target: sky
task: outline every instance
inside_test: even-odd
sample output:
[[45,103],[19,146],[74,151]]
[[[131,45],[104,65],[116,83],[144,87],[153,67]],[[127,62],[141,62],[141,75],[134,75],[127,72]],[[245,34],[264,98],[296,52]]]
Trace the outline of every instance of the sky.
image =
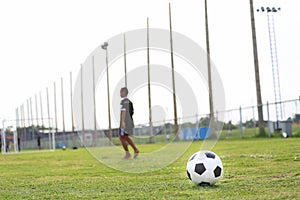
[[[118,34],[132,30],[146,27],[146,18],[150,17],[150,27],[168,29],[168,2],[172,3],[172,12],[173,30],[189,37],[205,49],[204,1],[194,0],[158,0],[112,0],[108,1],[90,0],[54,0],[50,1],[40,0],[12,0],[10,1],[0,1],[0,22],[1,26],[0,37],[0,89],[1,93],[0,108],[0,119],[15,119],[15,109],[26,102],[30,97],[34,100],[34,95],[41,91],[44,99],[46,87],[50,87],[48,92],[53,93],[53,83],[56,82],[59,88],[60,77],[64,77],[64,90],[68,92],[69,76],[71,70],[75,77],[79,73],[80,65],[101,43]],[[249,0],[209,0],[208,5],[211,57],[220,74],[225,91],[227,109],[237,108],[241,106],[256,105],[256,98],[251,33]],[[298,11],[300,4],[299,0],[254,0],[255,9],[262,6],[281,7],[281,12],[275,14],[275,19],[282,100],[297,99],[300,94],[299,78],[300,70],[299,50],[300,42],[300,15]],[[266,14],[255,13],[262,94],[263,103],[274,101],[272,75]],[[68,94],[65,94],[66,112],[70,112]],[[209,111],[205,102],[203,112]],[[44,113],[46,113],[45,100],[44,101]],[[115,80],[112,76],[111,80],[112,84]],[[135,65],[133,60],[131,66]],[[62,108],[59,104],[58,110]],[[140,122],[146,120],[141,118]]]

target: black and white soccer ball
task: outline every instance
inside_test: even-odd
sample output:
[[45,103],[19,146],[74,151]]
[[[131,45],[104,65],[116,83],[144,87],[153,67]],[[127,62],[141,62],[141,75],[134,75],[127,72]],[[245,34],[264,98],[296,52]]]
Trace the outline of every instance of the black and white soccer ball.
[[204,186],[207,185],[214,185],[215,183],[221,179],[223,172],[223,167],[222,162],[218,155],[210,151],[201,151],[194,153],[189,159],[186,167],[188,178],[196,185]]

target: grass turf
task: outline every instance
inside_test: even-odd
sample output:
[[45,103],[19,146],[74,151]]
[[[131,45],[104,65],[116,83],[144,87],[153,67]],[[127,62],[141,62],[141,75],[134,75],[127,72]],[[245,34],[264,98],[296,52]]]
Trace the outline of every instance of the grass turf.
[[[196,187],[187,179],[185,168],[186,162],[190,155],[199,150],[201,141],[194,142],[183,156],[175,162],[162,170],[141,174],[129,174],[109,168],[95,160],[85,149],[49,152],[44,153],[6,155],[0,155],[0,199],[300,199],[300,138],[290,138],[286,139],[276,138],[269,139],[262,138],[258,139],[220,140],[213,149],[222,159],[225,171],[223,179],[212,187]],[[141,151],[157,148],[156,144],[139,145]]]

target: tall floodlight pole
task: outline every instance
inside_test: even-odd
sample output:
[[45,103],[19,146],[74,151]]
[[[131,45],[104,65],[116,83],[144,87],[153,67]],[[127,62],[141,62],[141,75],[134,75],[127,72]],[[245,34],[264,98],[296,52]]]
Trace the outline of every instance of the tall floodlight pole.
[[83,100],[84,102],[83,95],[84,95],[83,90],[83,66],[81,63],[81,73],[80,71],[81,79],[81,108],[82,122],[81,120],[82,126],[82,130],[83,140],[84,138],[85,127],[84,118],[84,104]]
[[126,36],[124,32],[123,36],[124,44],[124,66],[125,80],[125,87],[127,87],[127,64],[126,55],[127,57],[126,52]]
[[264,126],[263,111],[262,99],[261,95],[260,76],[259,68],[258,53],[257,47],[256,30],[255,24],[254,9],[253,0],[250,0],[250,12],[251,18],[252,38],[253,46],[254,66],[255,72],[256,88],[257,104],[258,114],[258,118],[259,134],[262,136],[266,135],[265,134]]
[[64,88],[63,83],[63,79],[61,76],[61,99],[62,103],[61,101],[62,105],[62,118],[63,132],[63,138],[65,142],[65,121],[64,106]]
[[207,56],[207,60],[208,78],[209,96],[210,115],[210,133],[213,137],[215,134],[215,125],[214,112],[213,93],[212,85],[211,68],[210,49],[209,38],[209,34],[208,17],[207,4],[207,0],[205,0],[205,20],[206,38],[206,42]]
[[261,9],[257,9],[257,12],[261,11],[264,12],[266,11],[267,15],[268,25],[269,39],[270,47],[271,61],[272,65],[273,85],[274,89],[275,105],[276,115],[277,125],[276,129],[279,129],[279,121],[282,119],[283,115],[281,100],[280,77],[278,62],[277,47],[276,34],[275,30],[274,13],[281,11],[281,8],[277,8],[273,7],[274,8],[266,7],[267,8],[261,7]]
[[96,109],[96,93],[95,78],[95,58],[93,55],[92,60],[92,68],[93,84],[93,96],[94,112],[94,134],[96,137],[97,131],[97,124]]
[[56,84],[54,81],[54,107],[55,121],[55,131],[57,134],[58,130],[58,126],[57,115],[57,104],[56,89]]
[[149,118],[150,134],[149,142],[152,143],[154,142],[153,137],[153,132],[152,117],[152,113],[151,106],[152,108],[151,101],[151,85],[150,80],[151,82],[150,75],[150,54],[149,39],[150,41],[149,34],[149,18],[147,18],[147,62],[148,78],[148,102]]
[[169,17],[170,35],[170,42],[171,58],[172,76],[173,97],[174,115],[174,131],[177,136],[178,132],[178,127],[177,110],[176,95],[175,84],[175,80],[174,63],[173,46],[173,42],[172,25],[172,20],[171,9],[171,5],[169,2]]
[[109,132],[108,134],[109,140],[111,143],[112,133],[111,126],[111,122],[110,105],[110,99],[109,82],[109,71],[108,67],[109,69],[108,60],[108,44],[106,41],[102,46],[101,44],[101,48],[105,50],[106,54],[106,66],[107,82],[107,94],[108,108],[108,112],[109,128]]

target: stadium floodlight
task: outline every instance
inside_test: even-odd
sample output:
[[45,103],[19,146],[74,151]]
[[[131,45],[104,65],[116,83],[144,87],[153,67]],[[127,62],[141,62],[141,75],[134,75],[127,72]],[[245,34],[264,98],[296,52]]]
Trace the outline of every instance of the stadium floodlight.
[[107,82],[107,95],[108,107],[108,111],[109,127],[109,132],[108,137],[109,135],[109,141],[111,142],[112,135],[111,124],[111,120],[110,103],[110,99],[109,82],[109,71],[108,66],[109,68],[108,61],[108,42],[104,42],[101,46],[102,49],[105,50],[106,54],[106,66]]
[[281,97],[280,80],[279,75],[280,75],[279,71],[278,60],[277,49],[277,45],[275,29],[275,24],[274,13],[277,13],[282,10],[279,6],[278,8],[272,7],[262,7],[259,9],[257,9],[257,13],[261,11],[263,14],[266,10],[267,15],[268,25],[269,38],[270,52],[271,58],[272,70],[273,80],[274,94],[276,105],[275,107],[276,111],[276,118],[277,122],[276,125],[277,125],[276,129],[279,129],[279,121],[282,119],[283,115],[283,109],[281,103]]
[[279,6],[278,8],[272,7],[273,8],[268,7],[264,8],[266,7],[262,7],[259,9],[257,9],[257,12],[263,12],[267,11],[267,13],[273,12],[274,13],[281,11],[281,9]]

